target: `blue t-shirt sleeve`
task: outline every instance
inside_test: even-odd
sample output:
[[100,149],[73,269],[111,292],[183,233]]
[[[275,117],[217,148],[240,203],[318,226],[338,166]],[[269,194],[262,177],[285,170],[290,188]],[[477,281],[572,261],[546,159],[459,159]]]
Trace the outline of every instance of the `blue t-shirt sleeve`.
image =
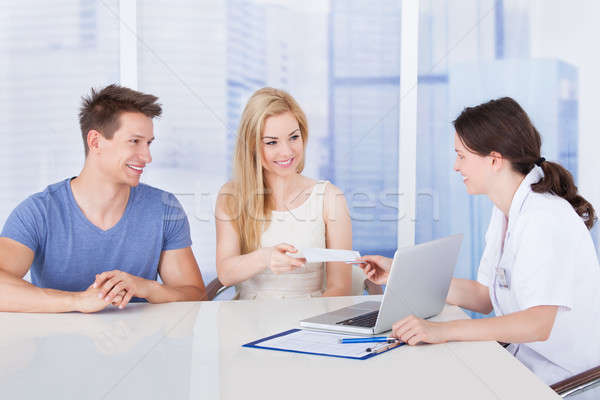
[[36,253],[44,242],[44,238],[46,234],[46,213],[44,205],[41,200],[31,196],[25,200],[15,208],[6,221],[0,236],[12,239],[26,246]]
[[191,246],[192,242],[190,232],[190,225],[183,207],[174,195],[169,193],[163,193],[163,199],[164,207],[165,207],[163,228],[164,230],[162,251],[185,248]]

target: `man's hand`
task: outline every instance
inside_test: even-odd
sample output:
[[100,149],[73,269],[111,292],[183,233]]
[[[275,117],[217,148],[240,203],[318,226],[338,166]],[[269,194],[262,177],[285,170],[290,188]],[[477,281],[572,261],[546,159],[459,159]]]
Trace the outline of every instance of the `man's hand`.
[[[101,295],[101,289],[95,288],[93,283],[89,288],[82,292],[77,292],[75,295],[75,307],[79,312],[88,313],[92,313],[102,310],[110,304],[104,300]],[[113,298],[112,304],[116,306],[121,303],[125,294],[125,291],[121,291]]]
[[[150,286],[153,282],[127,273],[119,270],[114,270],[101,273],[96,275],[96,280],[92,286],[98,289],[98,298],[106,304],[111,303],[122,309],[128,304],[132,297],[146,298],[149,294]],[[121,300],[117,297],[122,293],[123,293]]]

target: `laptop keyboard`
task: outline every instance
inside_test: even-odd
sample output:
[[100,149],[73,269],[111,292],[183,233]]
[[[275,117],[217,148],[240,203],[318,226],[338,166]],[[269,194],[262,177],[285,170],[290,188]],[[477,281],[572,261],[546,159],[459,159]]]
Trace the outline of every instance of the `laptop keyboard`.
[[361,327],[374,327],[376,323],[379,311],[379,310],[375,311],[364,314],[345,320],[335,323],[338,325],[356,326]]

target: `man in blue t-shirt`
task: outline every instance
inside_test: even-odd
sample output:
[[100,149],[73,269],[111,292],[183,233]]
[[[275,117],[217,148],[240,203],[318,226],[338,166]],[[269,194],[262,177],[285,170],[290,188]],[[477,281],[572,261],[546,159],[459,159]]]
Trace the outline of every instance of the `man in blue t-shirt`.
[[[86,156],[84,167],[79,175],[51,185],[22,202],[9,216],[0,236],[0,311],[31,312],[93,312],[101,310],[110,304],[123,309],[130,301],[144,299],[152,303],[204,300],[205,289],[201,274],[191,249],[190,227],[186,216],[178,200],[170,193],[139,183],[144,168],[151,162],[150,145],[154,139],[152,118],[160,116],[162,110],[156,97],[116,85],[111,85],[99,91],[92,90],[90,96],[84,98],[79,116]],[[32,285],[22,279],[31,268]],[[163,283],[155,281],[159,274]]]

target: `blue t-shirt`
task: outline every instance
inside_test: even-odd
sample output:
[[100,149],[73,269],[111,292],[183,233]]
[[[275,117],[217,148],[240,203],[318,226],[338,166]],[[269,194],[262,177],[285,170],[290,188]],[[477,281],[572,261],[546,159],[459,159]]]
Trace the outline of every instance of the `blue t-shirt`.
[[150,280],[156,280],[159,260],[162,251],[191,247],[189,222],[181,205],[172,194],[143,184],[131,188],[127,205],[123,215],[116,225],[105,231],[92,224],[85,216],[74,200],[69,178],[61,182],[48,186],[43,192],[32,195],[15,208],[5,223],[1,235],[21,243],[33,250],[35,254],[31,269],[32,283],[39,287],[70,291],[84,291],[94,282],[96,274],[106,271],[116,269]]

